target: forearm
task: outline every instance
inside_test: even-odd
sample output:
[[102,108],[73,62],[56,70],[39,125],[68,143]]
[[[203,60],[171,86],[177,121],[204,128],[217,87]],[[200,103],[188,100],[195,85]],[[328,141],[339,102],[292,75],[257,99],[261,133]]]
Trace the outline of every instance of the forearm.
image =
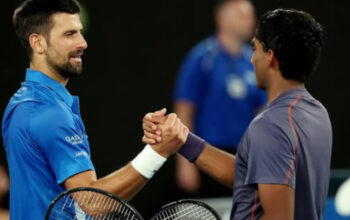
[[201,170],[219,182],[225,185],[230,188],[233,188],[234,175],[235,167],[235,156],[218,149],[208,144],[207,143],[202,152],[198,157],[195,163]]
[[[202,153],[200,154],[195,163],[201,170],[211,176],[218,181],[231,188],[233,187],[234,171],[235,159],[234,155],[231,155],[225,152],[213,147],[208,144],[207,143]],[[191,130],[193,129],[193,120],[195,112],[195,107],[192,103],[184,101],[180,101],[175,104],[175,111],[181,119],[183,123]]]
[[[115,172],[105,177],[93,182],[93,186],[101,188],[113,193],[117,195],[123,199],[128,200],[132,198],[145,184],[156,172],[166,162],[166,158],[172,154],[178,148],[165,150],[164,144],[157,144],[152,146],[146,145],[144,149],[132,160],[132,162]],[[178,127],[178,122],[175,118],[175,124],[171,127],[178,133],[182,133],[179,138],[171,139],[165,142],[165,146],[169,146],[176,145],[181,146],[185,141],[186,132],[189,133],[184,128],[180,131]],[[170,133],[166,132],[164,135],[169,136]],[[170,120],[174,120],[173,115]]]
[[195,107],[192,103],[185,101],[179,101],[174,103],[174,110],[175,112],[181,120],[183,124],[187,126],[190,131],[193,131],[193,120],[195,113]]
[[105,177],[99,179],[91,183],[91,186],[105,190],[114,194],[123,199],[127,201],[131,199],[146,183],[148,179],[144,177],[138,172],[134,168],[130,163]]
[[109,192],[116,195],[121,198],[125,200],[129,200],[144,186],[147,181],[147,179],[134,169],[134,167],[129,163],[127,165],[103,178],[97,179],[95,171],[90,170],[75,175],[67,179],[64,183],[64,187],[68,190],[79,187],[92,187],[101,189]]

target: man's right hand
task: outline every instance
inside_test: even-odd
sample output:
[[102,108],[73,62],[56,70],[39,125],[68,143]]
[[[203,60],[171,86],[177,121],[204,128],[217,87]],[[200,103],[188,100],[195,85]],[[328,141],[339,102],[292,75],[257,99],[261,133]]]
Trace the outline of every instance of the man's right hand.
[[176,114],[172,113],[165,116],[165,109],[157,112],[148,114],[144,117],[143,121],[143,125],[144,133],[143,142],[151,145],[154,150],[164,157],[168,157],[178,151],[181,147],[186,141],[189,133],[189,129],[183,124]]

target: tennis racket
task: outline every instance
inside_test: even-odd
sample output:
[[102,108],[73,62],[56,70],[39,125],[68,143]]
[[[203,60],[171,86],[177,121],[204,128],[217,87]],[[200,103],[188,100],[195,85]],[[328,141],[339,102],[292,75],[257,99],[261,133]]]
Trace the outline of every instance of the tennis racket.
[[188,199],[183,199],[185,200],[181,200],[174,202],[170,203],[162,207],[160,211],[156,215],[151,218],[151,220],[221,220],[221,218],[213,208],[206,204],[200,201]]
[[114,195],[105,191],[99,189],[87,187],[81,187],[66,191],[55,198],[50,205],[45,216],[45,220],[107,220],[143,220],[142,216],[130,205]]

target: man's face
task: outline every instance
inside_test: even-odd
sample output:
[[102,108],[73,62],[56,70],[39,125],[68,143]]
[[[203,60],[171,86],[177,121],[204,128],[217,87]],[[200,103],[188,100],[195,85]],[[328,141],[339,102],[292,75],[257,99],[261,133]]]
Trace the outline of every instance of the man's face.
[[67,78],[78,75],[82,72],[82,61],[81,57],[83,53],[83,51],[87,48],[87,44],[81,32],[82,30],[82,25],[78,14],[58,13],[53,15],[53,26],[48,35],[47,43],[46,58],[48,64],[56,71],[64,77]]
[[237,2],[230,2],[226,3],[221,10],[220,14],[219,23],[220,21],[219,27],[227,30],[232,36],[241,40],[248,40],[252,35],[255,25],[255,14],[253,6],[249,1],[239,1]]
[[254,38],[253,39],[251,43],[252,43],[253,50],[254,52],[251,61],[254,66],[255,72],[256,73],[257,87],[261,89],[266,89],[267,83],[267,76],[268,70],[270,66],[270,61],[268,53],[264,51],[261,43],[258,39]]

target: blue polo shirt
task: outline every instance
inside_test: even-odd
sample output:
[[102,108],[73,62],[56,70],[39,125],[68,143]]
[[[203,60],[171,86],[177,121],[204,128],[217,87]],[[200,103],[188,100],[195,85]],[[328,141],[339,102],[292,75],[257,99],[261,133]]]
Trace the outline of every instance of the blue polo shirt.
[[3,117],[2,128],[2,134],[8,162],[10,178],[10,213],[11,219],[34,219],[32,220],[44,219],[46,211],[50,203],[57,195],[65,190],[62,184],[67,178],[84,171],[95,169],[90,159],[90,152],[89,145],[83,122],[80,115],[78,97],[71,96],[64,86],[44,74],[40,72],[27,69],[26,78],[19,89],[10,100]]
[[305,89],[294,89],[284,93],[276,99],[260,114],[252,121],[243,137],[236,154],[233,206],[230,220],[246,220],[259,219],[264,213],[258,194],[258,184],[279,184],[289,186],[295,190],[295,201],[294,220],[321,220],[326,202],[330,176],[330,168],[332,145],[332,129],[328,113],[322,104],[311,96]]
[[194,126],[194,133],[195,133],[213,145],[226,150],[231,150],[236,148],[244,132],[253,118],[257,113],[266,103],[266,93],[257,88],[254,68],[250,60],[252,55],[252,51],[250,45],[244,45],[241,50],[240,54],[234,56],[228,53],[226,49],[222,46],[216,37],[209,37],[197,45],[192,49],[184,60],[179,72],[178,78],[175,86],[174,97],[175,102],[184,101],[192,103],[195,107]]

